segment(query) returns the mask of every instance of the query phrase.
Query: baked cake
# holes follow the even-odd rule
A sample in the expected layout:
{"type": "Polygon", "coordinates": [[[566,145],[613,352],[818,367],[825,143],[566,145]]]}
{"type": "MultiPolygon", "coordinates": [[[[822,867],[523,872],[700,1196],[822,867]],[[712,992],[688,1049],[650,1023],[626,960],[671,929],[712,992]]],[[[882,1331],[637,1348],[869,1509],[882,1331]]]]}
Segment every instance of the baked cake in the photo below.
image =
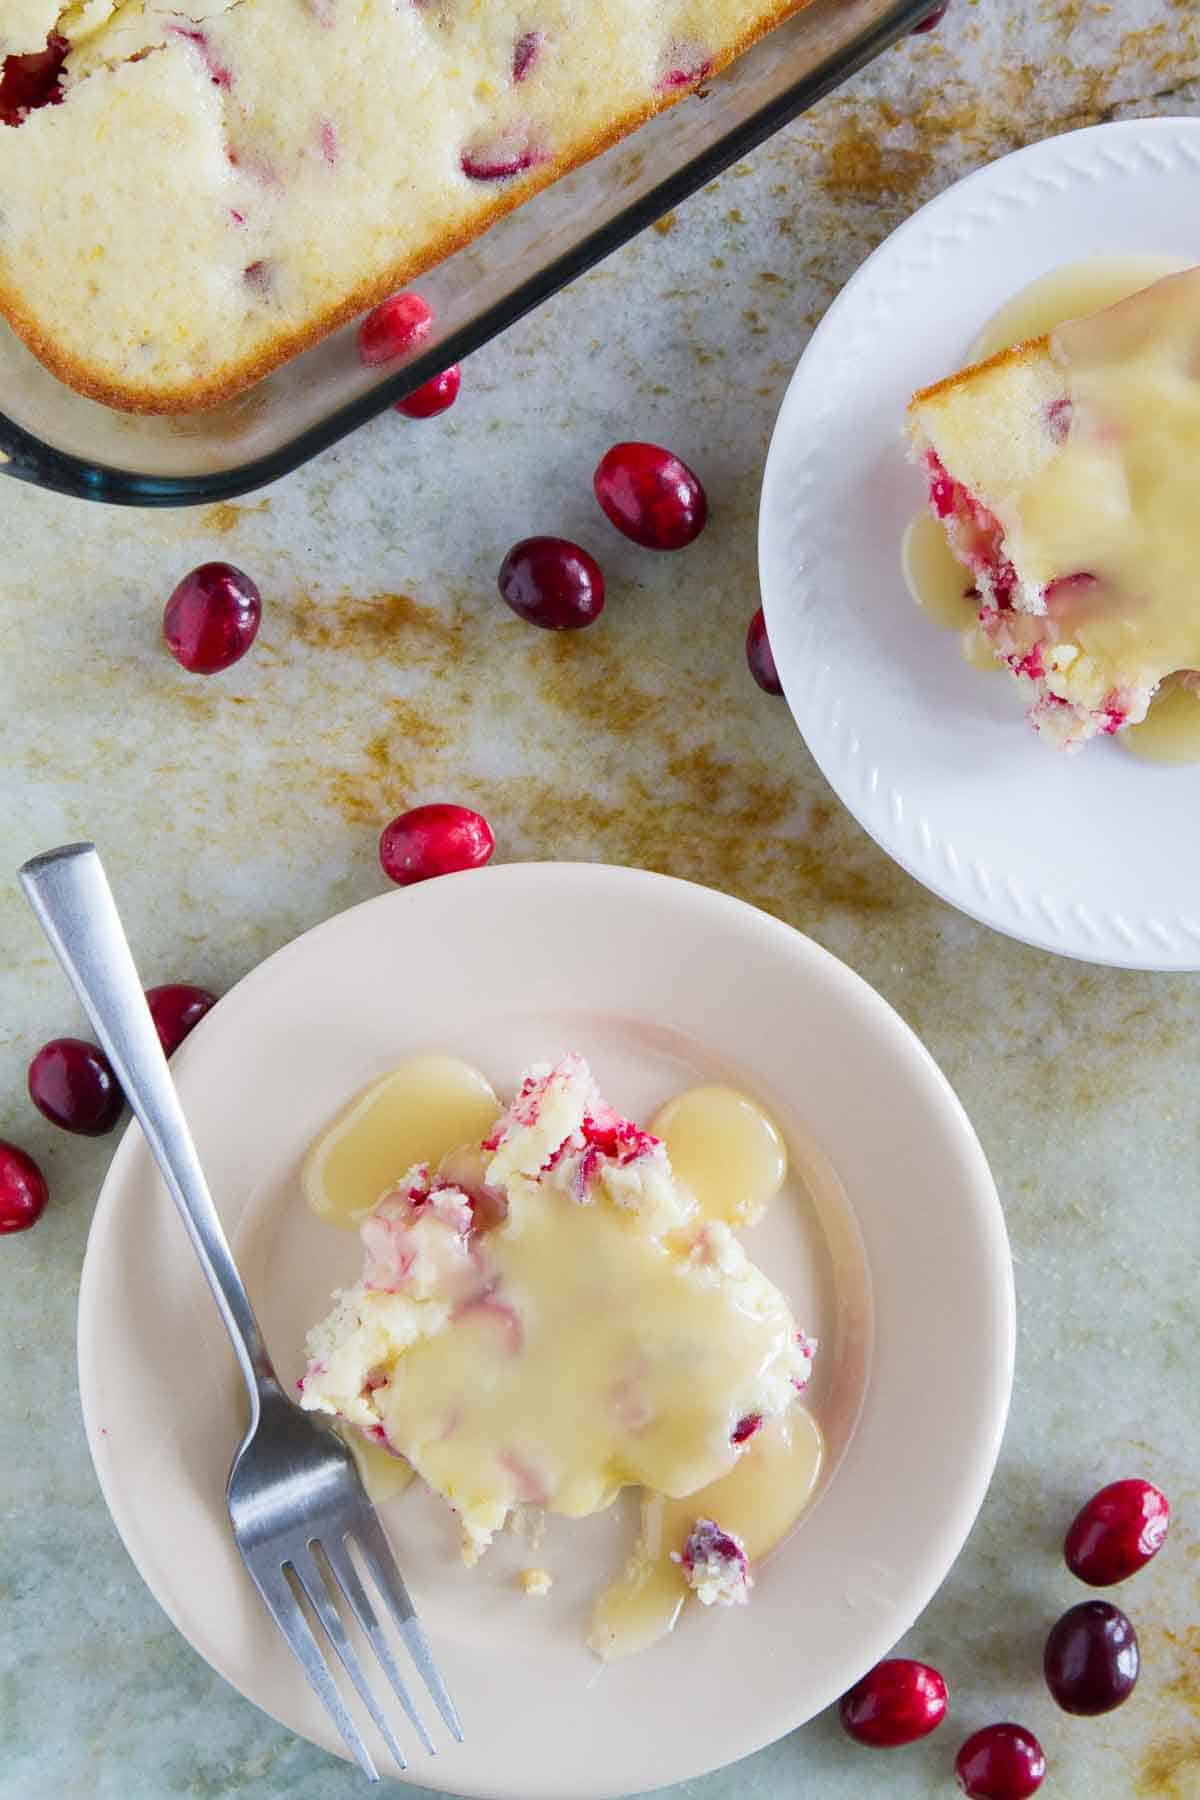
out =
{"type": "MultiPolygon", "coordinates": [[[[752,1264],[726,1224],[706,1217],[674,1177],[663,1143],[606,1106],[580,1056],[530,1070],[513,1102],[480,1146],[452,1153],[436,1171],[419,1164],[384,1198],[361,1228],[366,1262],[361,1280],[338,1295],[330,1317],[310,1331],[301,1405],[335,1415],[406,1460],[458,1513],[468,1562],[524,1506],[579,1518],[607,1507],[625,1485],[636,1484],[676,1498],[696,1493],[730,1471],[764,1422],[783,1418],[808,1380],[815,1345],[800,1332],[780,1291],[752,1264]]],[[[694,1580],[703,1598],[717,1598],[716,1544],[696,1549],[694,1580]]]]}
{"type": "Polygon", "coordinates": [[[1030,694],[1032,723],[1051,740],[1068,748],[1141,721],[1161,680],[1200,667],[1200,511],[1195,494],[1200,442],[1200,267],[1171,275],[1099,314],[1074,320],[917,393],[908,408],[911,441],[929,479],[930,503],[956,555],[973,574],[984,636],[1030,694]]]}
{"type": "Polygon", "coordinates": [[[0,0],[0,310],[39,357],[69,384],[116,407],[145,412],[185,411],[219,403],[464,244],[513,206],[691,91],[807,0],[190,0],[185,14],[139,0],[0,0]]]}

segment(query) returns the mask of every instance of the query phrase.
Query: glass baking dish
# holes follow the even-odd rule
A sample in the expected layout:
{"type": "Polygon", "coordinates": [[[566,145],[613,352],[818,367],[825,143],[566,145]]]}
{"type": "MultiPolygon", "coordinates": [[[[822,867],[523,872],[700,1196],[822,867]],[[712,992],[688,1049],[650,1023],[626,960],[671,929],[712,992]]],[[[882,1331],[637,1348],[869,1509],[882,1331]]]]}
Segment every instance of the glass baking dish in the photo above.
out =
{"type": "Polygon", "coordinates": [[[169,418],[130,416],[84,398],[60,383],[0,322],[0,472],[66,494],[121,504],[156,506],[206,503],[238,496],[287,473],[376,415],[441,369],[469,354],[756,147],[892,43],[930,11],[931,0],[813,0],[809,7],[765,37],[705,90],[660,114],[627,138],[524,203],[474,242],[422,276],[419,287],[436,312],[435,335],[408,361],[368,370],[357,359],[354,325],[342,328],[219,409],[169,418]]]}

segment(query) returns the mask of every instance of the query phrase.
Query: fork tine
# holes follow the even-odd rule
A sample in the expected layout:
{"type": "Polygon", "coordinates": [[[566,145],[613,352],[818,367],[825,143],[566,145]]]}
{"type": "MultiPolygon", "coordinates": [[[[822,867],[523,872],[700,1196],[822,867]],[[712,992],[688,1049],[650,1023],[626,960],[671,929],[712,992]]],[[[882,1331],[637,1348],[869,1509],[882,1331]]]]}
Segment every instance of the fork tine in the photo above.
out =
{"type": "Polygon", "coordinates": [[[401,1770],[407,1769],[407,1761],[376,1699],[335,1606],[326,1576],[317,1563],[310,1543],[307,1554],[292,1554],[291,1564],[354,1687],[401,1770]]]}
{"type": "Polygon", "coordinates": [[[339,1583],[361,1627],[371,1644],[403,1709],[419,1734],[423,1745],[429,1754],[436,1754],[436,1747],[414,1703],[394,1659],[389,1645],[353,1562],[342,1543],[333,1546],[322,1541],[321,1549],[335,1578],[339,1583]]]}
{"type": "Polygon", "coordinates": [[[323,1656],[281,1567],[266,1576],[259,1573],[247,1559],[246,1565],[277,1625],[300,1663],[309,1682],[334,1721],[347,1746],[370,1781],[379,1782],[378,1771],[344,1703],[323,1656]]]}
{"type": "Polygon", "coordinates": [[[384,1533],[373,1511],[366,1509],[357,1515],[349,1533],[357,1543],[373,1578],[388,1604],[401,1635],[446,1725],[458,1743],[464,1741],[463,1730],[456,1710],[438,1670],[384,1533]]]}

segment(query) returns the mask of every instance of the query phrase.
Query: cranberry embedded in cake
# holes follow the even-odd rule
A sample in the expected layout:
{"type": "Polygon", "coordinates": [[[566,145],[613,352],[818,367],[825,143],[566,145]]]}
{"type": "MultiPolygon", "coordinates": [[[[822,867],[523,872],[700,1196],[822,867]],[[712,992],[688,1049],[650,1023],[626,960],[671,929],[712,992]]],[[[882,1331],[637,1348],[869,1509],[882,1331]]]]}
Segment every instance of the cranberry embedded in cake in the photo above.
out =
{"type": "Polygon", "coordinates": [[[704,1606],[744,1604],[748,1599],[753,1582],[744,1546],[734,1534],[726,1532],[713,1520],[701,1518],[696,1523],[679,1557],[688,1584],[704,1606]]]}
{"type": "MultiPolygon", "coordinates": [[[[581,1057],[569,1054],[554,1065],[535,1065],[482,1144],[450,1153],[436,1169],[418,1164],[379,1202],[361,1227],[364,1273],[309,1336],[301,1405],[334,1414],[402,1456],[460,1515],[466,1559],[473,1562],[516,1509],[529,1504],[575,1518],[606,1508],[625,1484],[676,1496],[697,1493],[751,1455],[762,1425],[788,1416],[811,1365],[811,1342],[798,1331],[783,1296],[753,1264],[726,1225],[703,1216],[694,1198],[675,1181],[664,1143],[606,1105],[581,1057]]],[[[728,1538],[697,1541],[689,1579],[705,1602],[742,1599],[749,1584],[744,1553],[728,1538]]]]}

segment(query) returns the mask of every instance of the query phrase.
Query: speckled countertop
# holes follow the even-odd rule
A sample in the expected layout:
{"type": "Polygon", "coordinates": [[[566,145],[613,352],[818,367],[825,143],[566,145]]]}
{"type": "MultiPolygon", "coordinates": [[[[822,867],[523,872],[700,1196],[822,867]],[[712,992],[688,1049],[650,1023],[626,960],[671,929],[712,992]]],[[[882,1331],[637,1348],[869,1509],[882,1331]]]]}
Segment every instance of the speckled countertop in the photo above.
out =
{"type": "MultiPolygon", "coordinates": [[[[76,1285],[94,1196],[112,1146],[58,1136],[24,1099],[24,1066],[37,1043],[79,1022],[10,874],[27,854],[82,835],[101,842],[147,980],[191,979],[221,990],[293,934],[382,886],[374,852],[378,827],[406,804],[453,796],[487,812],[505,858],[588,858],[645,865],[730,890],[805,929],[869,979],[920,1033],[966,1102],[999,1180],[1015,1255],[1021,1329],[1013,1413],[996,1481],[963,1556],[905,1646],[945,1669],[955,1689],[955,1722],[924,1745],[888,1758],[852,1747],[828,1715],[734,1769],[686,1785],[689,1800],[949,1795],[954,1744],[978,1723],[1015,1715],[1041,1734],[1053,1769],[1043,1792],[1069,1800],[1197,1800],[1200,1790],[1200,1405],[1196,1390],[1200,992],[1196,979],[1094,970],[1024,949],[951,912],[884,859],[826,790],[785,710],[750,684],[740,642],[756,597],[754,513],[766,444],[783,387],[814,323],[862,257],[920,202],[993,155],[1068,127],[1136,113],[1200,112],[1200,23],[1192,0],[956,0],[940,32],[911,41],[469,363],[458,408],[426,427],[389,416],[248,504],[173,515],[105,511],[1,483],[0,1130],[43,1160],[54,1199],[35,1232],[3,1241],[0,1623],[0,1794],[7,1800],[240,1795],[252,1800],[329,1800],[361,1791],[356,1775],[279,1729],[213,1675],[169,1625],[136,1576],[106,1517],[82,1440],[73,1367],[76,1285]],[[1145,1654],[1139,1692],[1121,1712],[1091,1723],[1057,1714],[1040,1684],[1040,1642],[1051,1619],[1081,1594],[1058,1561],[1057,1544],[1077,1501],[1103,1480],[1141,1469],[1172,1494],[1178,1517],[1168,1552],[1126,1592],[1145,1654]],[[631,434],[671,444],[704,474],[715,517],[692,552],[659,560],[615,539],[593,510],[588,477],[601,450],[631,434]],[[255,654],[212,683],[182,675],[157,641],[163,597],[186,568],[215,555],[247,567],[263,587],[267,614],[255,654]],[[604,552],[611,594],[604,621],[578,638],[531,632],[496,602],[493,574],[510,541],[537,529],[565,532],[604,552]]],[[[820,1656],[797,1618],[796,1657],[820,1656]]]]}

